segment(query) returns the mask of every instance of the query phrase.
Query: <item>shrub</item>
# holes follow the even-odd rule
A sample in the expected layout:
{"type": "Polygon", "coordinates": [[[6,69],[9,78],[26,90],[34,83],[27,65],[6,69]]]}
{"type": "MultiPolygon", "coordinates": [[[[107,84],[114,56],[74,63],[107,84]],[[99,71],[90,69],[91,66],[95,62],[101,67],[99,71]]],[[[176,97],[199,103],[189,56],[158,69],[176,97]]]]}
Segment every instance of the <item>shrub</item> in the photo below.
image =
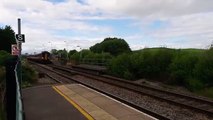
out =
{"type": "Polygon", "coordinates": [[[187,88],[192,91],[195,91],[200,90],[204,88],[204,84],[199,80],[191,78],[187,79],[186,80],[186,88],[187,88]]]}
{"type": "Polygon", "coordinates": [[[87,64],[91,64],[104,65],[108,64],[108,61],[113,57],[108,53],[96,53],[90,52],[90,53],[86,55],[83,59],[83,62],[87,64]]]}
{"type": "Polygon", "coordinates": [[[153,49],[145,49],[141,51],[127,54],[120,55],[112,60],[110,65],[109,69],[112,73],[113,74],[117,76],[126,78],[130,79],[143,78],[157,78],[160,76],[159,75],[167,73],[168,75],[168,68],[171,62],[174,55],[174,50],[172,50],[163,48],[153,51],[151,50],[153,49]]]}
{"type": "Polygon", "coordinates": [[[175,53],[175,51],[171,49],[161,48],[157,48],[159,49],[145,49],[140,52],[139,53],[138,58],[137,58],[139,62],[138,63],[140,77],[151,78],[159,78],[159,76],[169,74],[168,71],[169,65],[171,64],[173,57],[175,53]]]}
{"type": "Polygon", "coordinates": [[[112,74],[118,77],[121,77],[127,79],[133,79],[135,77],[133,73],[132,72],[132,68],[133,68],[131,60],[131,55],[129,54],[121,54],[123,55],[119,55],[118,57],[112,59],[109,64],[108,69],[110,72],[112,74]]]}
{"type": "Polygon", "coordinates": [[[199,56],[193,54],[187,53],[178,53],[170,66],[171,74],[171,80],[175,80],[170,82],[172,82],[179,85],[184,85],[186,84],[185,80],[189,78],[193,78],[193,71],[195,67],[195,66],[198,61],[199,56]]]}
{"type": "Polygon", "coordinates": [[[195,91],[197,94],[205,96],[211,98],[213,98],[213,87],[209,87],[211,88],[205,88],[201,90],[197,91],[195,91]]]}
{"type": "Polygon", "coordinates": [[[78,62],[80,61],[80,54],[81,53],[77,52],[75,53],[71,56],[71,60],[73,63],[73,61],[77,63],[78,62]]]}
{"type": "Polygon", "coordinates": [[[202,80],[205,84],[209,86],[213,86],[213,49],[209,49],[211,50],[206,51],[202,57],[200,57],[199,61],[195,68],[194,73],[194,74],[198,79],[202,80]]]}
{"type": "Polygon", "coordinates": [[[0,51],[0,66],[4,66],[6,64],[6,60],[12,57],[8,52],[1,50],[0,51]]]}
{"type": "Polygon", "coordinates": [[[74,53],[71,57],[72,62],[79,63],[79,62],[87,64],[99,64],[108,63],[108,62],[112,57],[113,56],[108,53],[94,53],[88,50],[82,50],[82,51],[74,53]]]}
{"type": "Polygon", "coordinates": [[[23,82],[22,86],[24,87],[29,86],[37,81],[38,77],[38,74],[37,73],[32,66],[31,66],[26,62],[25,61],[22,65],[22,84],[23,82]]]}

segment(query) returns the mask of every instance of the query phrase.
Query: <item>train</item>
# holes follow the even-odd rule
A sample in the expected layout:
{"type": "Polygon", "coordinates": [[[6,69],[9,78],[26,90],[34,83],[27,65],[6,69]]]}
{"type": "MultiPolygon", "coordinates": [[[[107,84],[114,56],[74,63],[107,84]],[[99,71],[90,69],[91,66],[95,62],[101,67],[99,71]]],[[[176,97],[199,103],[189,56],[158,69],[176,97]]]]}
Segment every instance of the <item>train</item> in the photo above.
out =
{"type": "Polygon", "coordinates": [[[52,64],[51,60],[50,59],[51,54],[47,51],[44,51],[40,53],[35,55],[29,55],[27,58],[27,60],[39,63],[44,64],[52,64]]]}

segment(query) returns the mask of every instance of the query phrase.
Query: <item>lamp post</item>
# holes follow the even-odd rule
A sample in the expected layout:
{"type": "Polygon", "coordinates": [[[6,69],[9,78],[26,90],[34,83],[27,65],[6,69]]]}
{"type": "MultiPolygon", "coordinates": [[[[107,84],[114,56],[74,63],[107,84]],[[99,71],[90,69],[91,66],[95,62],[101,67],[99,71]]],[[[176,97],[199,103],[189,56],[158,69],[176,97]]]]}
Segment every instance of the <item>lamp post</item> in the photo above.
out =
{"type": "Polygon", "coordinates": [[[67,51],[66,54],[66,58],[68,61],[68,50],[67,45],[68,45],[66,41],[64,41],[64,42],[66,46],[67,51]]]}
{"type": "Polygon", "coordinates": [[[79,61],[81,61],[82,53],[81,48],[78,44],[77,48],[78,46],[80,51],[80,56],[79,61]]]}
{"type": "Polygon", "coordinates": [[[52,42],[51,41],[47,42],[50,44],[50,52],[52,49],[52,42]]]}
{"type": "Polygon", "coordinates": [[[43,44],[42,43],[43,51],[45,51],[45,45],[43,44]]]}

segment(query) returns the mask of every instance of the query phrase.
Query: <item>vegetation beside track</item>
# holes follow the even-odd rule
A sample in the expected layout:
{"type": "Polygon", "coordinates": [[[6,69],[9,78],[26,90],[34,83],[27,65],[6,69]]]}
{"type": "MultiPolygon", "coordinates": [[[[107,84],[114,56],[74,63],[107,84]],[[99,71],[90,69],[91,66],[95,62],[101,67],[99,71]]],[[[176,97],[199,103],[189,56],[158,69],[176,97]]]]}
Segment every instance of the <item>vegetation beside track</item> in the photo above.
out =
{"type": "Polygon", "coordinates": [[[5,113],[4,108],[5,108],[3,104],[5,91],[5,87],[6,73],[5,75],[6,71],[5,68],[6,60],[10,58],[11,58],[10,54],[5,51],[1,50],[0,51],[0,119],[3,120],[5,119],[5,113]]]}
{"type": "Polygon", "coordinates": [[[133,52],[129,54],[123,54],[116,57],[112,59],[108,67],[109,73],[116,76],[131,80],[135,80],[141,78],[149,79],[163,82],[168,84],[184,86],[191,91],[210,97],[212,97],[213,90],[212,92],[213,80],[212,82],[213,74],[213,48],[208,50],[198,49],[179,49],[157,48],[148,48],[142,50],[133,52]]]}
{"type": "Polygon", "coordinates": [[[32,84],[37,82],[38,78],[38,74],[34,68],[25,60],[23,60],[22,63],[22,86],[23,88],[32,86],[32,84]]]}

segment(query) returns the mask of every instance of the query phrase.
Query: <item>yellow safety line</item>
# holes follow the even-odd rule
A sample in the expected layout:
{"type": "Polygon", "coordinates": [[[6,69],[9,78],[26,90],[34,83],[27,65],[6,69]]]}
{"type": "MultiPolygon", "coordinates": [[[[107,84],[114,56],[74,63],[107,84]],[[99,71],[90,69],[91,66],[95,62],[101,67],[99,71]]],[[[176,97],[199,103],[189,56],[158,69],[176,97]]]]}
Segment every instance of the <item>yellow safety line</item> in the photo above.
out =
{"type": "Polygon", "coordinates": [[[70,103],[77,109],[89,120],[94,120],[94,118],[81,107],[74,101],[72,100],[67,96],[60,91],[57,87],[53,86],[51,87],[62,96],[70,103]]]}

